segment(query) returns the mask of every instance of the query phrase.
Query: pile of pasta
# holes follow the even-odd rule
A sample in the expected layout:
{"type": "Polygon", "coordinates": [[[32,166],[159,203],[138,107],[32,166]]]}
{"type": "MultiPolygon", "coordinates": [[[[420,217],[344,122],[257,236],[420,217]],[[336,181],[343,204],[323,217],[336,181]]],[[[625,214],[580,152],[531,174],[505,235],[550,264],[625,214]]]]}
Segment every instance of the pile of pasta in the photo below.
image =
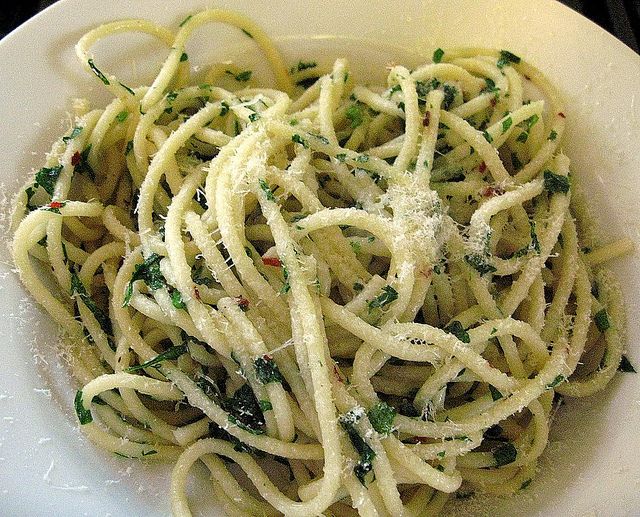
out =
{"type": "Polygon", "coordinates": [[[466,498],[473,490],[508,495],[530,485],[561,395],[586,396],[604,387],[620,367],[630,366],[622,354],[624,313],[618,284],[601,263],[630,249],[626,240],[598,248],[589,228],[573,219],[579,214],[569,160],[561,151],[566,116],[558,93],[540,72],[510,51],[436,49],[430,62],[413,70],[390,64],[386,86],[356,85],[344,58],[327,71],[311,60],[287,66],[262,29],[234,11],[208,10],[189,16],[174,32],[145,20],[114,21],[88,32],[75,47],[82,64],[114,97],[105,109],[90,109],[87,101],[75,101],[75,125],[55,142],[46,162],[15,200],[13,256],[24,285],[64,330],[64,351],[79,387],[74,404],[83,433],[98,446],[124,457],[174,461],[170,501],[175,515],[190,515],[186,486],[191,465],[200,461],[211,471],[210,492],[228,515],[432,515],[453,495],[466,498]],[[251,38],[270,64],[279,89],[257,87],[252,72],[232,64],[213,65],[203,77],[193,78],[185,45],[195,29],[215,21],[238,27],[238,38],[251,38]],[[168,45],[167,58],[151,86],[128,87],[94,61],[90,48],[103,38],[126,32],[149,33],[168,45]]]}

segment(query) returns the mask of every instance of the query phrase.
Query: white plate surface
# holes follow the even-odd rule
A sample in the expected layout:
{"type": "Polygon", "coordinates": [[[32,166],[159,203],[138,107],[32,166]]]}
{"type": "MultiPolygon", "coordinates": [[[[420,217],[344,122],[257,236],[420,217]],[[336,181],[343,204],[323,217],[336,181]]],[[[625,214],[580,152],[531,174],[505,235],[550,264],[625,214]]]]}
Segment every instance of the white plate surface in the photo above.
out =
{"type": "MultiPolygon", "coordinates": [[[[246,0],[211,2],[196,0],[173,2],[144,0],[63,0],[32,19],[0,42],[0,132],[2,136],[1,195],[10,199],[33,169],[40,167],[53,140],[67,127],[70,97],[86,96],[99,105],[108,99],[96,83],[81,70],[72,46],[88,28],[116,18],[147,17],[174,27],[188,14],[205,7],[231,7],[249,14],[275,38],[292,64],[299,58],[329,60],[340,55],[348,56],[360,77],[384,77],[384,64],[393,61],[411,66],[427,60],[435,47],[481,46],[512,50],[543,70],[559,87],[567,100],[568,129],[565,149],[605,239],[625,235],[640,244],[640,57],[598,27],[553,0],[407,0],[399,3],[380,0],[336,0],[325,2],[246,0]]],[[[47,515],[102,515],[123,516],[168,515],[168,468],[116,458],[94,448],[80,433],[70,406],[75,388],[55,350],[56,328],[29,299],[12,271],[6,248],[7,220],[0,218],[0,316],[2,320],[0,366],[0,514],[16,516],[47,515]]],[[[452,512],[461,515],[638,515],[640,506],[640,375],[618,374],[605,392],[586,400],[570,401],[559,414],[537,478],[525,494],[503,500],[475,502],[465,507],[454,506],[452,512]]],[[[164,53],[158,47],[145,51],[149,38],[116,39],[96,49],[102,64],[133,84],[149,77],[164,53]],[[126,59],[115,59],[114,49],[126,53],[126,59]]],[[[188,49],[192,62],[204,64],[207,59],[231,57],[254,67],[257,59],[249,41],[217,26],[201,30],[188,49]]],[[[640,290],[640,264],[636,256],[615,261],[611,266],[623,281],[628,310],[628,357],[639,367],[640,306],[636,300],[640,290]]],[[[197,515],[211,509],[205,482],[196,480],[194,503],[197,515]]],[[[6,202],[0,216],[6,216],[6,202]]]]}

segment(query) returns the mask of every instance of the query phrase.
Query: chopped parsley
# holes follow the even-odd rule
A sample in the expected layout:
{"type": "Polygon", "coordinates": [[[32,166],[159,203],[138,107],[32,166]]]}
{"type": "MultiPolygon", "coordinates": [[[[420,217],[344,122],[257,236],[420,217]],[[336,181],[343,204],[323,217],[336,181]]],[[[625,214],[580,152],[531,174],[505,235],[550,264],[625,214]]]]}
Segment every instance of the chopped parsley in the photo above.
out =
{"type": "Polygon", "coordinates": [[[494,80],[490,78],[485,78],[486,87],[482,90],[483,92],[492,93],[499,91],[499,88],[497,88],[494,80]]]}
{"type": "Polygon", "coordinates": [[[506,50],[500,50],[500,56],[497,62],[498,68],[503,68],[511,63],[517,64],[521,62],[521,58],[518,56],[506,50]]]}
{"type": "Polygon", "coordinates": [[[261,117],[259,113],[251,113],[248,118],[252,122],[254,122],[260,119],[261,117]]]}
{"type": "Polygon", "coordinates": [[[172,305],[177,309],[185,309],[186,305],[182,298],[182,296],[179,290],[176,289],[171,292],[171,297],[172,305]]]}
{"type": "Polygon", "coordinates": [[[128,117],[129,114],[127,110],[123,110],[116,115],[116,120],[121,123],[125,121],[128,117]]]}
{"type": "Polygon", "coordinates": [[[150,289],[155,290],[162,288],[166,285],[165,279],[161,272],[159,263],[162,258],[159,254],[153,253],[140,264],[136,264],[134,271],[125,291],[125,296],[123,302],[123,306],[127,306],[129,304],[133,291],[133,283],[138,280],[143,280],[150,289]]]}
{"type": "Polygon", "coordinates": [[[75,272],[71,272],[71,294],[79,297],[85,305],[92,313],[102,330],[108,335],[112,335],[113,331],[111,321],[108,316],[96,303],[88,294],[84,285],[75,272]]]}
{"type": "Polygon", "coordinates": [[[235,74],[231,71],[226,69],[225,73],[234,77],[235,80],[239,82],[246,82],[250,80],[252,75],[252,71],[250,70],[246,70],[242,71],[237,74],[235,74]]]}
{"type": "Polygon", "coordinates": [[[520,487],[520,490],[524,490],[525,489],[531,484],[532,480],[533,479],[529,478],[522,483],[520,487]]]}
{"type": "Polygon", "coordinates": [[[300,72],[308,69],[315,68],[318,64],[314,61],[305,62],[303,61],[299,61],[295,66],[291,67],[290,72],[291,73],[300,72]]]}
{"type": "Polygon", "coordinates": [[[290,285],[289,278],[289,273],[287,268],[283,263],[281,266],[283,274],[284,281],[282,286],[279,290],[280,294],[285,294],[289,292],[291,287],[290,285]]]}
{"type": "Polygon", "coordinates": [[[275,201],[275,197],[273,192],[268,183],[263,179],[259,179],[259,185],[261,189],[265,194],[267,200],[276,202],[275,201]]]}
{"type": "Polygon", "coordinates": [[[513,123],[511,116],[509,116],[502,121],[502,132],[503,134],[507,132],[507,131],[512,125],[512,121],[513,123]]]}
{"type": "Polygon", "coordinates": [[[85,425],[90,423],[93,421],[91,411],[84,407],[82,400],[83,395],[82,390],[77,390],[74,401],[74,407],[80,423],[81,425],[85,425]]]}
{"type": "Polygon", "coordinates": [[[158,368],[163,361],[170,360],[174,360],[186,353],[188,353],[188,348],[187,344],[180,344],[182,345],[173,346],[149,360],[141,364],[132,366],[126,369],[127,372],[132,372],[151,367],[158,368]]]}
{"type": "Polygon", "coordinates": [[[81,152],[76,151],[76,152],[71,159],[71,163],[74,167],[74,172],[83,173],[87,175],[92,181],[95,181],[95,173],[88,161],[88,157],[92,147],[92,144],[90,144],[81,152]]]}
{"type": "Polygon", "coordinates": [[[188,54],[184,52],[183,52],[180,57],[180,62],[183,62],[188,60],[188,54]]]}
{"type": "Polygon", "coordinates": [[[254,360],[254,365],[256,376],[262,384],[267,384],[275,382],[282,382],[284,379],[277,365],[272,357],[268,355],[264,355],[254,360]]]}
{"type": "Polygon", "coordinates": [[[302,145],[304,148],[308,148],[309,146],[308,142],[304,139],[298,134],[294,134],[291,138],[292,142],[302,145]]]}
{"type": "Polygon", "coordinates": [[[106,76],[98,69],[94,63],[93,59],[89,58],[91,59],[88,59],[88,64],[90,68],[93,72],[105,85],[109,85],[110,83],[106,76]]]}
{"type": "Polygon", "coordinates": [[[483,133],[483,136],[487,142],[491,143],[493,142],[493,138],[490,133],[487,132],[489,131],[483,130],[482,135],[483,133]]]}
{"type": "Polygon", "coordinates": [[[554,388],[567,379],[564,375],[560,374],[550,383],[546,385],[546,389],[550,389],[554,388]]]}
{"type": "Polygon", "coordinates": [[[554,130],[552,130],[549,135],[548,138],[548,140],[555,141],[558,135],[556,131],[554,130]]]}
{"type": "Polygon", "coordinates": [[[446,83],[443,87],[444,94],[443,103],[443,107],[445,110],[449,110],[453,104],[458,93],[457,88],[453,86],[446,83]]]}
{"type": "Polygon", "coordinates": [[[70,134],[68,136],[64,136],[62,139],[65,143],[69,143],[68,142],[76,137],[82,132],[83,128],[78,126],[75,126],[72,130],[70,134]]]}
{"type": "Polygon", "coordinates": [[[468,333],[463,326],[460,321],[454,319],[449,325],[444,328],[444,331],[455,336],[464,343],[470,343],[470,337],[468,333]]]}
{"type": "Polygon", "coordinates": [[[382,292],[372,300],[368,301],[367,305],[370,314],[374,309],[378,308],[382,309],[394,301],[398,298],[398,293],[392,286],[387,285],[382,288],[382,292]]]}
{"type": "Polygon", "coordinates": [[[367,411],[368,419],[375,430],[380,434],[387,435],[393,430],[393,423],[396,413],[396,409],[382,401],[377,403],[367,411]]]}
{"type": "Polygon", "coordinates": [[[264,427],[265,423],[264,416],[254,393],[249,384],[244,384],[237,390],[231,398],[227,399],[224,405],[229,414],[229,421],[244,430],[256,435],[265,433],[264,427]]]}
{"type": "Polygon", "coordinates": [[[463,259],[481,275],[481,276],[488,273],[492,273],[498,270],[495,267],[487,262],[482,255],[478,254],[473,254],[469,255],[465,255],[463,259]]]}
{"type": "Polygon", "coordinates": [[[188,15],[181,23],[180,21],[179,27],[183,27],[193,16],[194,15],[188,15]]]}
{"type": "Polygon", "coordinates": [[[356,292],[360,292],[364,289],[364,285],[362,283],[358,282],[354,282],[353,286],[353,290],[356,292]]]}
{"type": "Polygon", "coordinates": [[[45,191],[51,196],[53,196],[55,185],[61,172],[63,168],[62,164],[50,168],[46,167],[42,168],[37,172],[35,177],[36,185],[42,186],[45,191]]]}
{"type": "Polygon", "coordinates": [[[570,188],[570,181],[568,177],[556,174],[549,170],[545,170],[543,174],[544,180],[544,187],[548,192],[553,193],[568,193],[570,188]]]}
{"type": "Polygon", "coordinates": [[[253,35],[250,32],[243,28],[241,28],[241,31],[247,36],[252,39],[253,39],[253,35]]]}
{"type": "Polygon", "coordinates": [[[274,410],[271,402],[267,400],[260,400],[259,402],[259,406],[261,410],[263,413],[270,410],[274,410]]]}
{"type": "Polygon", "coordinates": [[[375,457],[375,453],[372,449],[358,433],[353,425],[360,419],[360,415],[356,414],[353,410],[339,417],[339,422],[349,437],[353,446],[358,453],[360,457],[354,468],[354,473],[364,487],[365,484],[365,476],[372,470],[375,457]]]}
{"type": "Polygon", "coordinates": [[[349,106],[345,113],[346,118],[350,121],[351,128],[355,129],[363,123],[364,119],[363,111],[360,105],[356,103],[349,106]]]}
{"type": "Polygon", "coordinates": [[[610,324],[609,320],[608,315],[605,309],[600,309],[594,316],[594,321],[598,330],[602,333],[610,328],[610,324]]]}
{"type": "Polygon", "coordinates": [[[512,443],[508,442],[502,444],[495,448],[492,452],[496,465],[494,466],[499,467],[512,463],[516,460],[517,455],[517,451],[515,447],[512,443]]]}
{"type": "Polygon", "coordinates": [[[435,63],[439,63],[441,62],[444,55],[444,50],[440,48],[438,48],[434,51],[433,56],[433,62],[435,63]]]}

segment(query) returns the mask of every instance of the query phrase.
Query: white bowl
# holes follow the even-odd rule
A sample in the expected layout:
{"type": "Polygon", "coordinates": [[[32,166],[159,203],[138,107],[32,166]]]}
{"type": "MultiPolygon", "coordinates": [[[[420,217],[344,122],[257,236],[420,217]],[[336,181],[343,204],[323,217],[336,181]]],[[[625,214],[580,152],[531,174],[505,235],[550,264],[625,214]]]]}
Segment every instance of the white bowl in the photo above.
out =
{"type": "MultiPolygon", "coordinates": [[[[398,3],[379,0],[334,0],[330,2],[226,0],[214,4],[246,12],[276,40],[292,64],[300,58],[327,61],[344,54],[362,80],[383,80],[385,63],[393,61],[411,66],[429,59],[435,47],[480,46],[512,50],[543,70],[565,95],[568,129],[565,148],[605,240],[624,235],[640,242],[639,190],[640,156],[640,57],[601,29],[559,3],[549,0],[406,0],[398,3]]],[[[116,458],[95,448],[79,433],[71,407],[75,388],[55,350],[56,329],[22,289],[3,248],[0,266],[0,314],[4,322],[0,371],[0,513],[7,515],[169,515],[167,490],[169,467],[116,458]]],[[[3,149],[0,181],[8,198],[19,189],[32,169],[39,167],[54,138],[67,126],[70,97],[86,96],[99,105],[108,98],[83,71],[72,52],[76,40],[89,28],[109,20],[128,17],[146,17],[174,27],[188,14],[212,4],[197,0],[174,2],[151,1],[62,0],[31,20],[0,42],[0,120],[3,149]]],[[[550,443],[542,459],[540,472],[528,490],[508,499],[484,499],[455,504],[448,510],[459,515],[637,515],[640,509],[640,375],[618,374],[605,391],[589,399],[568,401],[554,423],[550,443]]],[[[104,67],[132,81],[148,79],[165,52],[157,46],[147,51],[147,36],[101,44],[96,51],[104,67]]],[[[235,58],[254,67],[260,67],[251,41],[217,25],[200,31],[188,49],[192,63],[205,63],[207,59],[235,58]]],[[[635,297],[640,291],[640,271],[637,255],[610,264],[623,283],[628,310],[628,357],[638,367],[640,356],[634,337],[640,336],[640,311],[635,297]]],[[[193,501],[198,512],[215,509],[208,497],[205,478],[193,501]]],[[[7,238],[7,220],[3,222],[4,242],[7,238]]]]}

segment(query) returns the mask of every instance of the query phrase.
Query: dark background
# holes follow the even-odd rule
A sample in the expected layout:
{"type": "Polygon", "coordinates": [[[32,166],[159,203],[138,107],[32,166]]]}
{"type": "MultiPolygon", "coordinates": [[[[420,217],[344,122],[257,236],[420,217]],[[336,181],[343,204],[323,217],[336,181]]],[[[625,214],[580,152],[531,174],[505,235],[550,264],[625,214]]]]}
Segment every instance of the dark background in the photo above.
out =
{"type": "MultiPolygon", "coordinates": [[[[635,51],[639,52],[640,34],[640,0],[559,0],[563,3],[584,15],[611,33],[635,51]]],[[[0,38],[42,9],[55,2],[55,0],[46,0],[34,1],[24,0],[20,2],[14,1],[14,7],[9,10],[5,9],[0,12],[0,38]]],[[[535,5],[535,0],[530,1],[535,5]]]]}

